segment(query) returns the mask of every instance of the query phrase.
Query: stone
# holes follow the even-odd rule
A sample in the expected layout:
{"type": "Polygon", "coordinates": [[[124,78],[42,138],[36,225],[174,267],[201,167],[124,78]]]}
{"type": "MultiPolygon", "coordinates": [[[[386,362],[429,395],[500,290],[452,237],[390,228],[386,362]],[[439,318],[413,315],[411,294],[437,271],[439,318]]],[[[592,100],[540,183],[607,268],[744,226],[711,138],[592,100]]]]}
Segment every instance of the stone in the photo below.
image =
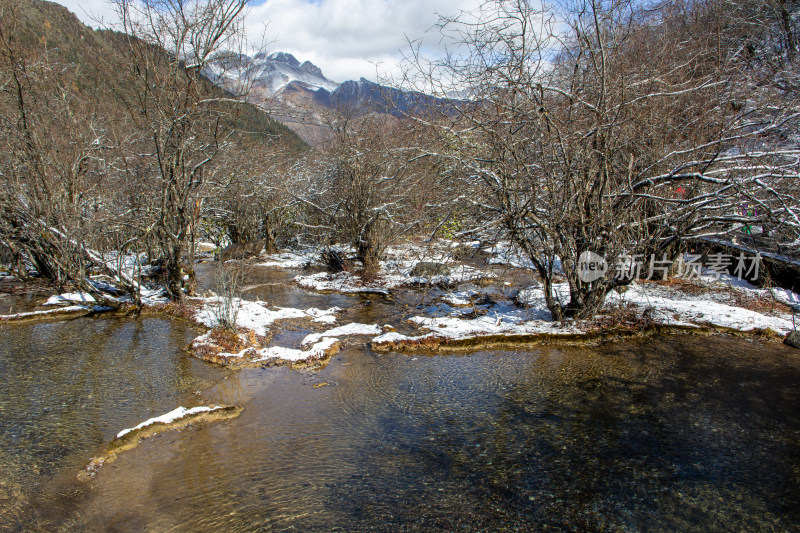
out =
{"type": "Polygon", "coordinates": [[[450,269],[447,265],[437,262],[421,261],[416,264],[410,273],[411,276],[418,277],[446,276],[450,274],[450,269]]]}
{"type": "Polygon", "coordinates": [[[800,331],[794,330],[787,335],[784,341],[784,343],[795,348],[800,348],[800,331]]]}

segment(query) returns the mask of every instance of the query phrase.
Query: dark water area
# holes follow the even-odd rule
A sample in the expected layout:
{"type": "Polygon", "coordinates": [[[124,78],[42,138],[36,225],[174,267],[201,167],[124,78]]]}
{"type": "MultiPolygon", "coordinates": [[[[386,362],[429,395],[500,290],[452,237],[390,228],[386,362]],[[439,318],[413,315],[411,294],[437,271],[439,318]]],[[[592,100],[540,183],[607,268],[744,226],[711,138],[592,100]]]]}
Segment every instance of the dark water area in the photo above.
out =
{"type": "Polygon", "coordinates": [[[44,299],[33,294],[13,295],[0,293],[0,314],[12,314],[26,312],[34,310],[44,299]]]}
{"type": "Polygon", "coordinates": [[[466,355],[377,355],[363,348],[346,349],[321,371],[304,373],[282,369],[249,369],[230,376],[206,394],[215,401],[244,405],[245,412],[237,420],[159,436],[124,455],[94,480],[92,493],[67,516],[40,516],[42,529],[193,531],[720,531],[792,531],[800,527],[800,356],[785,346],[724,337],[675,337],[583,348],[480,352],[466,355]]]}

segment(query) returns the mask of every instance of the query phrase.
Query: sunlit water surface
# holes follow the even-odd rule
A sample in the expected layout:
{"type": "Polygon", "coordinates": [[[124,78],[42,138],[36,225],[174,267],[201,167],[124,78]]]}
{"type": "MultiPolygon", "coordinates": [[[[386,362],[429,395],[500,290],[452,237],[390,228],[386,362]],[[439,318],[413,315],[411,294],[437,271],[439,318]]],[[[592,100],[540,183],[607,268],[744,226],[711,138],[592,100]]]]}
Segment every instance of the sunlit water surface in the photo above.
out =
{"type": "MultiPolygon", "coordinates": [[[[0,467],[0,528],[12,531],[261,531],[703,531],[712,530],[791,531],[800,528],[800,353],[785,346],[725,337],[674,337],[579,348],[544,347],[515,351],[487,351],[463,355],[377,354],[362,346],[347,348],[320,371],[293,371],[281,367],[227,372],[189,358],[182,348],[197,332],[182,323],[154,319],[126,320],[78,319],[70,322],[0,327],[0,467]],[[104,466],[92,483],[77,483],[75,473],[118,431],[181,405],[233,403],[246,408],[238,419],[161,434],[104,466]]],[[[403,318],[426,304],[420,297],[400,294],[393,299],[311,294],[285,283],[292,274],[263,270],[250,275],[245,296],[291,307],[343,307],[340,323],[355,321],[403,326],[403,318]]],[[[291,329],[274,337],[278,344],[295,345],[308,332],[291,329]]]]}
{"type": "Polygon", "coordinates": [[[94,481],[93,496],[82,500],[71,515],[56,521],[64,530],[97,529],[176,531],[467,531],[610,530],[615,531],[796,530],[800,522],[800,419],[797,404],[800,385],[800,359],[788,348],[735,339],[686,337],[609,345],[601,348],[555,349],[430,356],[378,355],[354,347],[338,356],[321,372],[304,374],[281,369],[246,370],[228,378],[208,394],[211,399],[245,405],[244,414],[237,420],[159,436],[120,458],[94,481]]]}
{"type": "MultiPolygon", "coordinates": [[[[152,318],[106,320],[83,318],[69,321],[0,326],[0,528],[24,529],[20,523],[23,509],[50,487],[65,480],[74,481],[76,472],[119,431],[187,403],[199,403],[195,391],[212,386],[224,373],[189,357],[181,348],[198,333],[184,323],[152,318]]],[[[60,509],[42,509],[59,513],[60,509]]]]}

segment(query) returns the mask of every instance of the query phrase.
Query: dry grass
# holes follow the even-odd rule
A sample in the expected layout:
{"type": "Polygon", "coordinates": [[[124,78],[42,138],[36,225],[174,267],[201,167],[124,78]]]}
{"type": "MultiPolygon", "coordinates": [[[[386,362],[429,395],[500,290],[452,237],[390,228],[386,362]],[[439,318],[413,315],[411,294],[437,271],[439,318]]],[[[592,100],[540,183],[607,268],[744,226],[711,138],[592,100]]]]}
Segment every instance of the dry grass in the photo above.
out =
{"type": "Polygon", "coordinates": [[[218,353],[237,353],[247,348],[261,348],[261,343],[254,331],[240,327],[237,332],[220,326],[215,326],[210,332],[209,341],[219,348],[218,353]]]}
{"type": "Polygon", "coordinates": [[[752,311],[764,313],[783,313],[790,312],[791,308],[787,305],[779,301],[767,294],[753,294],[742,291],[732,290],[731,296],[735,305],[752,311]]]}
{"type": "Polygon", "coordinates": [[[172,318],[183,318],[189,320],[193,320],[198,309],[185,301],[177,302],[171,301],[163,304],[158,304],[151,306],[149,306],[145,309],[149,312],[163,313],[172,318]]]}
{"type": "Polygon", "coordinates": [[[671,277],[665,280],[649,280],[649,282],[659,286],[673,289],[692,296],[696,296],[718,290],[718,289],[703,284],[698,280],[689,280],[677,277],[671,277]]]}
{"type": "Polygon", "coordinates": [[[626,328],[634,328],[645,327],[652,324],[652,320],[649,318],[647,310],[642,313],[640,308],[636,305],[632,303],[627,303],[603,308],[602,315],[598,315],[594,320],[587,321],[586,325],[591,329],[598,328],[603,329],[607,329],[623,327],[626,328]]]}

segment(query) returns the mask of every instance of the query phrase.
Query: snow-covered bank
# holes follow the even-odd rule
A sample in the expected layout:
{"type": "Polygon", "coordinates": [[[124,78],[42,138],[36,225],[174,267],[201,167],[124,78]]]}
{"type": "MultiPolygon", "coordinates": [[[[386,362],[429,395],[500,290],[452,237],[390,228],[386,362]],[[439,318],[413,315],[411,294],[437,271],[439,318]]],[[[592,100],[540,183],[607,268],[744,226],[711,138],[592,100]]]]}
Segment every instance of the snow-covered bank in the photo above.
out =
{"type": "MultiPolygon", "coordinates": [[[[193,340],[189,347],[196,357],[218,364],[229,366],[259,365],[276,362],[301,363],[324,360],[338,352],[344,339],[355,336],[376,335],[383,331],[380,326],[352,323],[317,333],[310,333],[304,338],[299,349],[281,346],[263,346],[269,342],[266,336],[257,336],[254,331],[243,327],[236,333],[218,328],[214,328],[193,340]]],[[[258,328],[266,334],[266,329],[258,328]]],[[[291,310],[298,312],[303,310],[291,310]]]]}
{"type": "Polygon", "coordinates": [[[188,409],[182,406],[174,410],[160,416],[149,419],[132,428],[123,429],[115,436],[118,439],[131,432],[136,431],[154,424],[169,424],[192,415],[199,413],[203,413],[215,411],[224,408],[220,406],[206,407],[208,406],[201,406],[188,409]]]}
{"type": "Polygon", "coordinates": [[[180,429],[199,422],[209,422],[232,419],[238,417],[244,409],[238,406],[221,406],[185,408],[181,406],[163,415],[152,418],[132,428],[121,430],[100,455],[92,459],[88,464],[78,475],[79,480],[86,481],[95,476],[100,467],[104,464],[113,461],[119,453],[136,447],[144,439],[167,431],[180,429]]]}
{"type": "Polygon", "coordinates": [[[79,316],[87,315],[97,311],[102,311],[106,308],[99,308],[83,306],[69,306],[53,309],[41,310],[18,313],[7,315],[0,315],[0,322],[25,322],[50,319],[73,318],[79,316]]]}
{"type": "MultiPolygon", "coordinates": [[[[298,347],[268,346],[246,343],[244,337],[230,344],[236,349],[215,355],[228,364],[274,360],[296,361],[321,359],[338,350],[342,338],[363,335],[372,335],[371,346],[378,351],[425,348],[433,349],[456,346],[479,347],[481,343],[558,342],[581,342],[645,332],[691,331],[704,332],[712,330],[783,336],[793,329],[791,306],[800,310],[800,297],[788,291],[759,289],[737,280],[711,272],[700,273],[691,282],[678,279],[668,282],[637,282],[609,294],[600,315],[592,320],[554,322],[546,306],[541,286],[535,285],[522,289],[483,270],[456,262],[448,253],[453,249],[452,243],[427,249],[413,244],[390,249],[376,276],[365,279],[350,271],[335,273],[322,272],[294,277],[299,287],[318,292],[391,294],[396,288],[447,287],[449,291],[423,291],[425,304],[417,307],[417,315],[405,319],[412,331],[390,331],[375,324],[350,324],[307,335],[298,347]]],[[[489,255],[488,262],[525,269],[530,266],[508,246],[501,243],[483,251],[489,255]]],[[[250,330],[273,319],[263,310],[256,313],[246,312],[238,324],[250,330]],[[248,315],[258,315],[252,322],[248,315]]],[[[570,298],[567,283],[557,283],[554,287],[557,298],[563,302],[570,298]]],[[[303,311],[275,310],[276,316],[299,317],[303,311]]],[[[281,261],[292,266],[297,256],[281,254],[281,261]]],[[[515,271],[509,279],[526,279],[515,271]]]]}
{"type": "Polygon", "coordinates": [[[276,346],[268,347],[257,351],[251,362],[259,363],[269,361],[274,359],[292,362],[292,363],[307,362],[324,359],[337,353],[340,347],[340,340],[337,338],[325,338],[305,350],[276,346]]]}
{"type": "Polygon", "coordinates": [[[388,295],[394,290],[403,287],[432,286],[449,287],[468,282],[491,279],[496,277],[493,273],[482,271],[466,265],[447,267],[448,274],[426,275],[414,275],[413,271],[416,265],[408,265],[388,264],[384,263],[379,273],[373,278],[366,280],[354,273],[348,272],[331,273],[323,272],[295,277],[296,284],[305,289],[320,292],[381,294],[388,295]]]}
{"type": "MultiPolygon", "coordinates": [[[[237,326],[254,331],[257,335],[266,336],[270,325],[277,321],[293,319],[308,319],[315,322],[333,324],[336,320],[336,314],[342,310],[336,306],[325,310],[314,308],[305,309],[285,308],[278,308],[270,309],[265,302],[251,301],[236,298],[231,302],[231,306],[238,309],[236,319],[237,326]]],[[[210,328],[219,325],[220,305],[224,302],[221,297],[199,299],[201,304],[195,315],[197,322],[210,328]]]]}
{"type": "MultiPolygon", "coordinates": [[[[465,282],[494,279],[497,275],[458,262],[451,256],[456,243],[449,241],[437,241],[423,245],[406,243],[389,247],[375,274],[365,279],[357,267],[352,271],[345,271],[336,273],[324,272],[296,276],[295,281],[301,288],[318,292],[377,294],[389,295],[393,290],[403,287],[436,286],[441,287],[451,287],[465,282]]],[[[291,257],[284,254],[280,256],[271,256],[270,266],[284,260],[284,264],[295,264],[291,257]]],[[[299,257],[308,264],[322,264],[313,255],[307,253],[299,257]]],[[[346,255],[351,250],[344,248],[338,251],[346,255]]]]}
{"type": "Polygon", "coordinates": [[[305,337],[301,344],[304,346],[318,342],[324,338],[361,335],[375,335],[381,333],[383,329],[379,326],[374,324],[351,323],[346,325],[334,328],[321,333],[311,333],[305,337]]]}
{"type": "MultiPolygon", "coordinates": [[[[116,289],[101,282],[96,282],[97,285],[103,286],[104,296],[100,303],[110,305],[100,305],[97,299],[91,293],[79,292],[64,293],[50,296],[46,301],[40,304],[44,308],[26,312],[4,315],[0,315],[0,322],[27,322],[41,320],[52,320],[113,311],[124,310],[133,302],[129,296],[116,297],[111,294],[116,289]]],[[[163,289],[158,289],[143,289],[140,296],[144,308],[156,309],[170,302],[164,295],[163,289]]]]}
{"type": "MultiPolygon", "coordinates": [[[[545,304],[543,291],[537,286],[520,291],[516,300],[522,307],[502,303],[491,306],[483,316],[468,318],[457,316],[438,317],[416,316],[408,320],[419,329],[420,335],[405,335],[391,331],[372,339],[371,346],[378,351],[401,349],[434,349],[442,347],[474,344],[483,339],[494,343],[545,340],[590,338],[606,332],[610,328],[635,330],[647,327],[683,329],[713,329],[725,331],[752,333],[771,332],[775,337],[787,335],[794,327],[791,314],[788,309],[771,311],[750,309],[734,303],[738,295],[721,292],[705,292],[695,295],[653,283],[633,284],[622,293],[612,292],[607,298],[603,313],[594,321],[576,321],[554,322],[545,304]],[[610,326],[615,313],[627,314],[629,324],[610,326]],[[727,304],[719,300],[732,300],[727,304]]],[[[767,291],[749,287],[731,288],[751,297],[761,295],[767,291]]],[[[570,296],[567,284],[560,284],[555,287],[555,294],[563,300],[570,296]]],[[[798,301],[798,295],[781,291],[776,298],[787,303],[798,301]]]]}
{"type": "Polygon", "coordinates": [[[265,259],[254,263],[254,266],[289,269],[302,269],[316,265],[321,266],[319,250],[313,250],[290,251],[267,255],[265,259]]]}
{"type": "Polygon", "coordinates": [[[95,299],[91,294],[78,292],[80,293],[67,293],[51,296],[43,305],[47,306],[67,304],[67,303],[90,304],[96,303],[95,299]]]}
{"type": "Polygon", "coordinates": [[[278,361],[293,363],[308,362],[325,359],[338,351],[342,338],[361,335],[375,335],[383,331],[379,326],[353,323],[316,333],[310,333],[304,338],[300,348],[267,345],[272,335],[271,326],[277,322],[305,320],[312,324],[334,324],[341,309],[337,307],[322,309],[269,308],[266,303],[235,299],[230,303],[238,309],[236,316],[237,333],[220,327],[219,310],[220,299],[215,297],[200,300],[201,304],[194,317],[197,322],[211,329],[206,333],[194,339],[189,346],[194,355],[209,362],[231,366],[258,365],[278,361]]]}

